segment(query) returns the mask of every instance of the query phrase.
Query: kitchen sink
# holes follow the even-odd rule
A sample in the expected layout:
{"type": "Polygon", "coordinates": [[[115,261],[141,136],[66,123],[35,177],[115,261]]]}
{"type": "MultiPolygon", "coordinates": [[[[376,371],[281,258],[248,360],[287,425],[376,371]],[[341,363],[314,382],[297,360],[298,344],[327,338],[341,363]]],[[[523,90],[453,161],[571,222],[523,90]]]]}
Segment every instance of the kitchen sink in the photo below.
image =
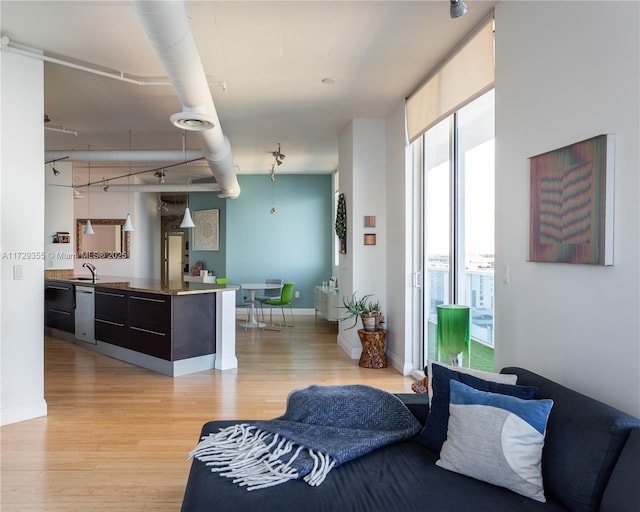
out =
{"type": "MultiPolygon", "coordinates": [[[[94,281],[94,280],[92,277],[75,277],[71,279],[75,281],[94,281]]],[[[100,279],[96,279],[95,281],[97,281],[100,279]]]]}

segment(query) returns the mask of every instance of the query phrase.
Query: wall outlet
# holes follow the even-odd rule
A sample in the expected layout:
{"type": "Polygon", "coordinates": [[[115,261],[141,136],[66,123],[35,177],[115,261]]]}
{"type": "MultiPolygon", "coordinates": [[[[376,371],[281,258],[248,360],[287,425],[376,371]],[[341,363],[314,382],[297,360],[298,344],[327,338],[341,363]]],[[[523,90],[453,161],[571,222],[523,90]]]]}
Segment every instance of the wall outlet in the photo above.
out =
{"type": "Polygon", "coordinates": [[[13,268],[13,279],[16,280],[22,280],[23,278],[23,269],[22,265],[14,265],[13,268]]]}
{"type": "Polygon", "coordinates": [[[294,293],[295,298],[300,298],[300,293],[299,291],[295,291],[295,295],[294,293]]]}

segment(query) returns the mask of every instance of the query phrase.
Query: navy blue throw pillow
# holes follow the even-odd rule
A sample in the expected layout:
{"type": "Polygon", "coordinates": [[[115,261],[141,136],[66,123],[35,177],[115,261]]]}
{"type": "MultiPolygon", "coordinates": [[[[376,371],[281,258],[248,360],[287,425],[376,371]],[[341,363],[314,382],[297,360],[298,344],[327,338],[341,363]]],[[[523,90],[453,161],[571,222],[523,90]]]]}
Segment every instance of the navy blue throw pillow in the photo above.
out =
{"type": "Polygon", "coordinates": [[[447,437],[449,414],[450,390],[450,381],[455,380],[481,391],[503,394],[527,400],[535,397],[538,391],[537,387],[512,385],[487,381],[465,373],[458,372],[437,364],[432,364],[431,384],[433,388],[433,396],[431,406],[423,430],[414,440],[433,451],[440,452],[443,444],[447,437]]]}

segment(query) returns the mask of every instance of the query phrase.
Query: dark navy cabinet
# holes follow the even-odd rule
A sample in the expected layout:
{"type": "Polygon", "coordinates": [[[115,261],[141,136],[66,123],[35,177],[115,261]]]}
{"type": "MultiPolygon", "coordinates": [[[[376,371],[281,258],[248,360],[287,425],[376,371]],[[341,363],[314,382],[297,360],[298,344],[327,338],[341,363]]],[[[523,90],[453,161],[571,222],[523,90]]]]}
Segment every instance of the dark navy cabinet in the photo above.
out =
{"type": "Polygon", "coordinates": [[[75,333],[75,292],[73,284],[65,281],[49,280],[45,280],[45,325],[48,327],[71,333],[75,333]]]}

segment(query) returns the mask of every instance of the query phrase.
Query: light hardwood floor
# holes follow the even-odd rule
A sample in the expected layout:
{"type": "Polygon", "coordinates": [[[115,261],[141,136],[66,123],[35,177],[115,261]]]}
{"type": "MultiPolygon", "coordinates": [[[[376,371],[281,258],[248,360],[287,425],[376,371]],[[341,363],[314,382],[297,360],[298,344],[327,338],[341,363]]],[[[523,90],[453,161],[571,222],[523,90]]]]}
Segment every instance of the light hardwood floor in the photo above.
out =
{"type": "Polygon", "coordinates": [[[167,377],[50,337],[45,338],[45,394],[49,416],[0,428],[2,453],[1,512],[65,511],[137,511],[174,512],[179,510],[190,465],[186,455],[196,444],[202,423],[214,419],[267,419],[283,414],[286,397],[290,390],[313,384],[325,385],[363,383],[394,392],[411,392],[412,379],[404,377],[391,368],[379,369],[362,369],[337,346],[335,326],[311,316],[296,317],[296,326],[278,332],[262,330],[237,330],[238,369],[223,371],[208,371],[176,378],[167,377]]]}

